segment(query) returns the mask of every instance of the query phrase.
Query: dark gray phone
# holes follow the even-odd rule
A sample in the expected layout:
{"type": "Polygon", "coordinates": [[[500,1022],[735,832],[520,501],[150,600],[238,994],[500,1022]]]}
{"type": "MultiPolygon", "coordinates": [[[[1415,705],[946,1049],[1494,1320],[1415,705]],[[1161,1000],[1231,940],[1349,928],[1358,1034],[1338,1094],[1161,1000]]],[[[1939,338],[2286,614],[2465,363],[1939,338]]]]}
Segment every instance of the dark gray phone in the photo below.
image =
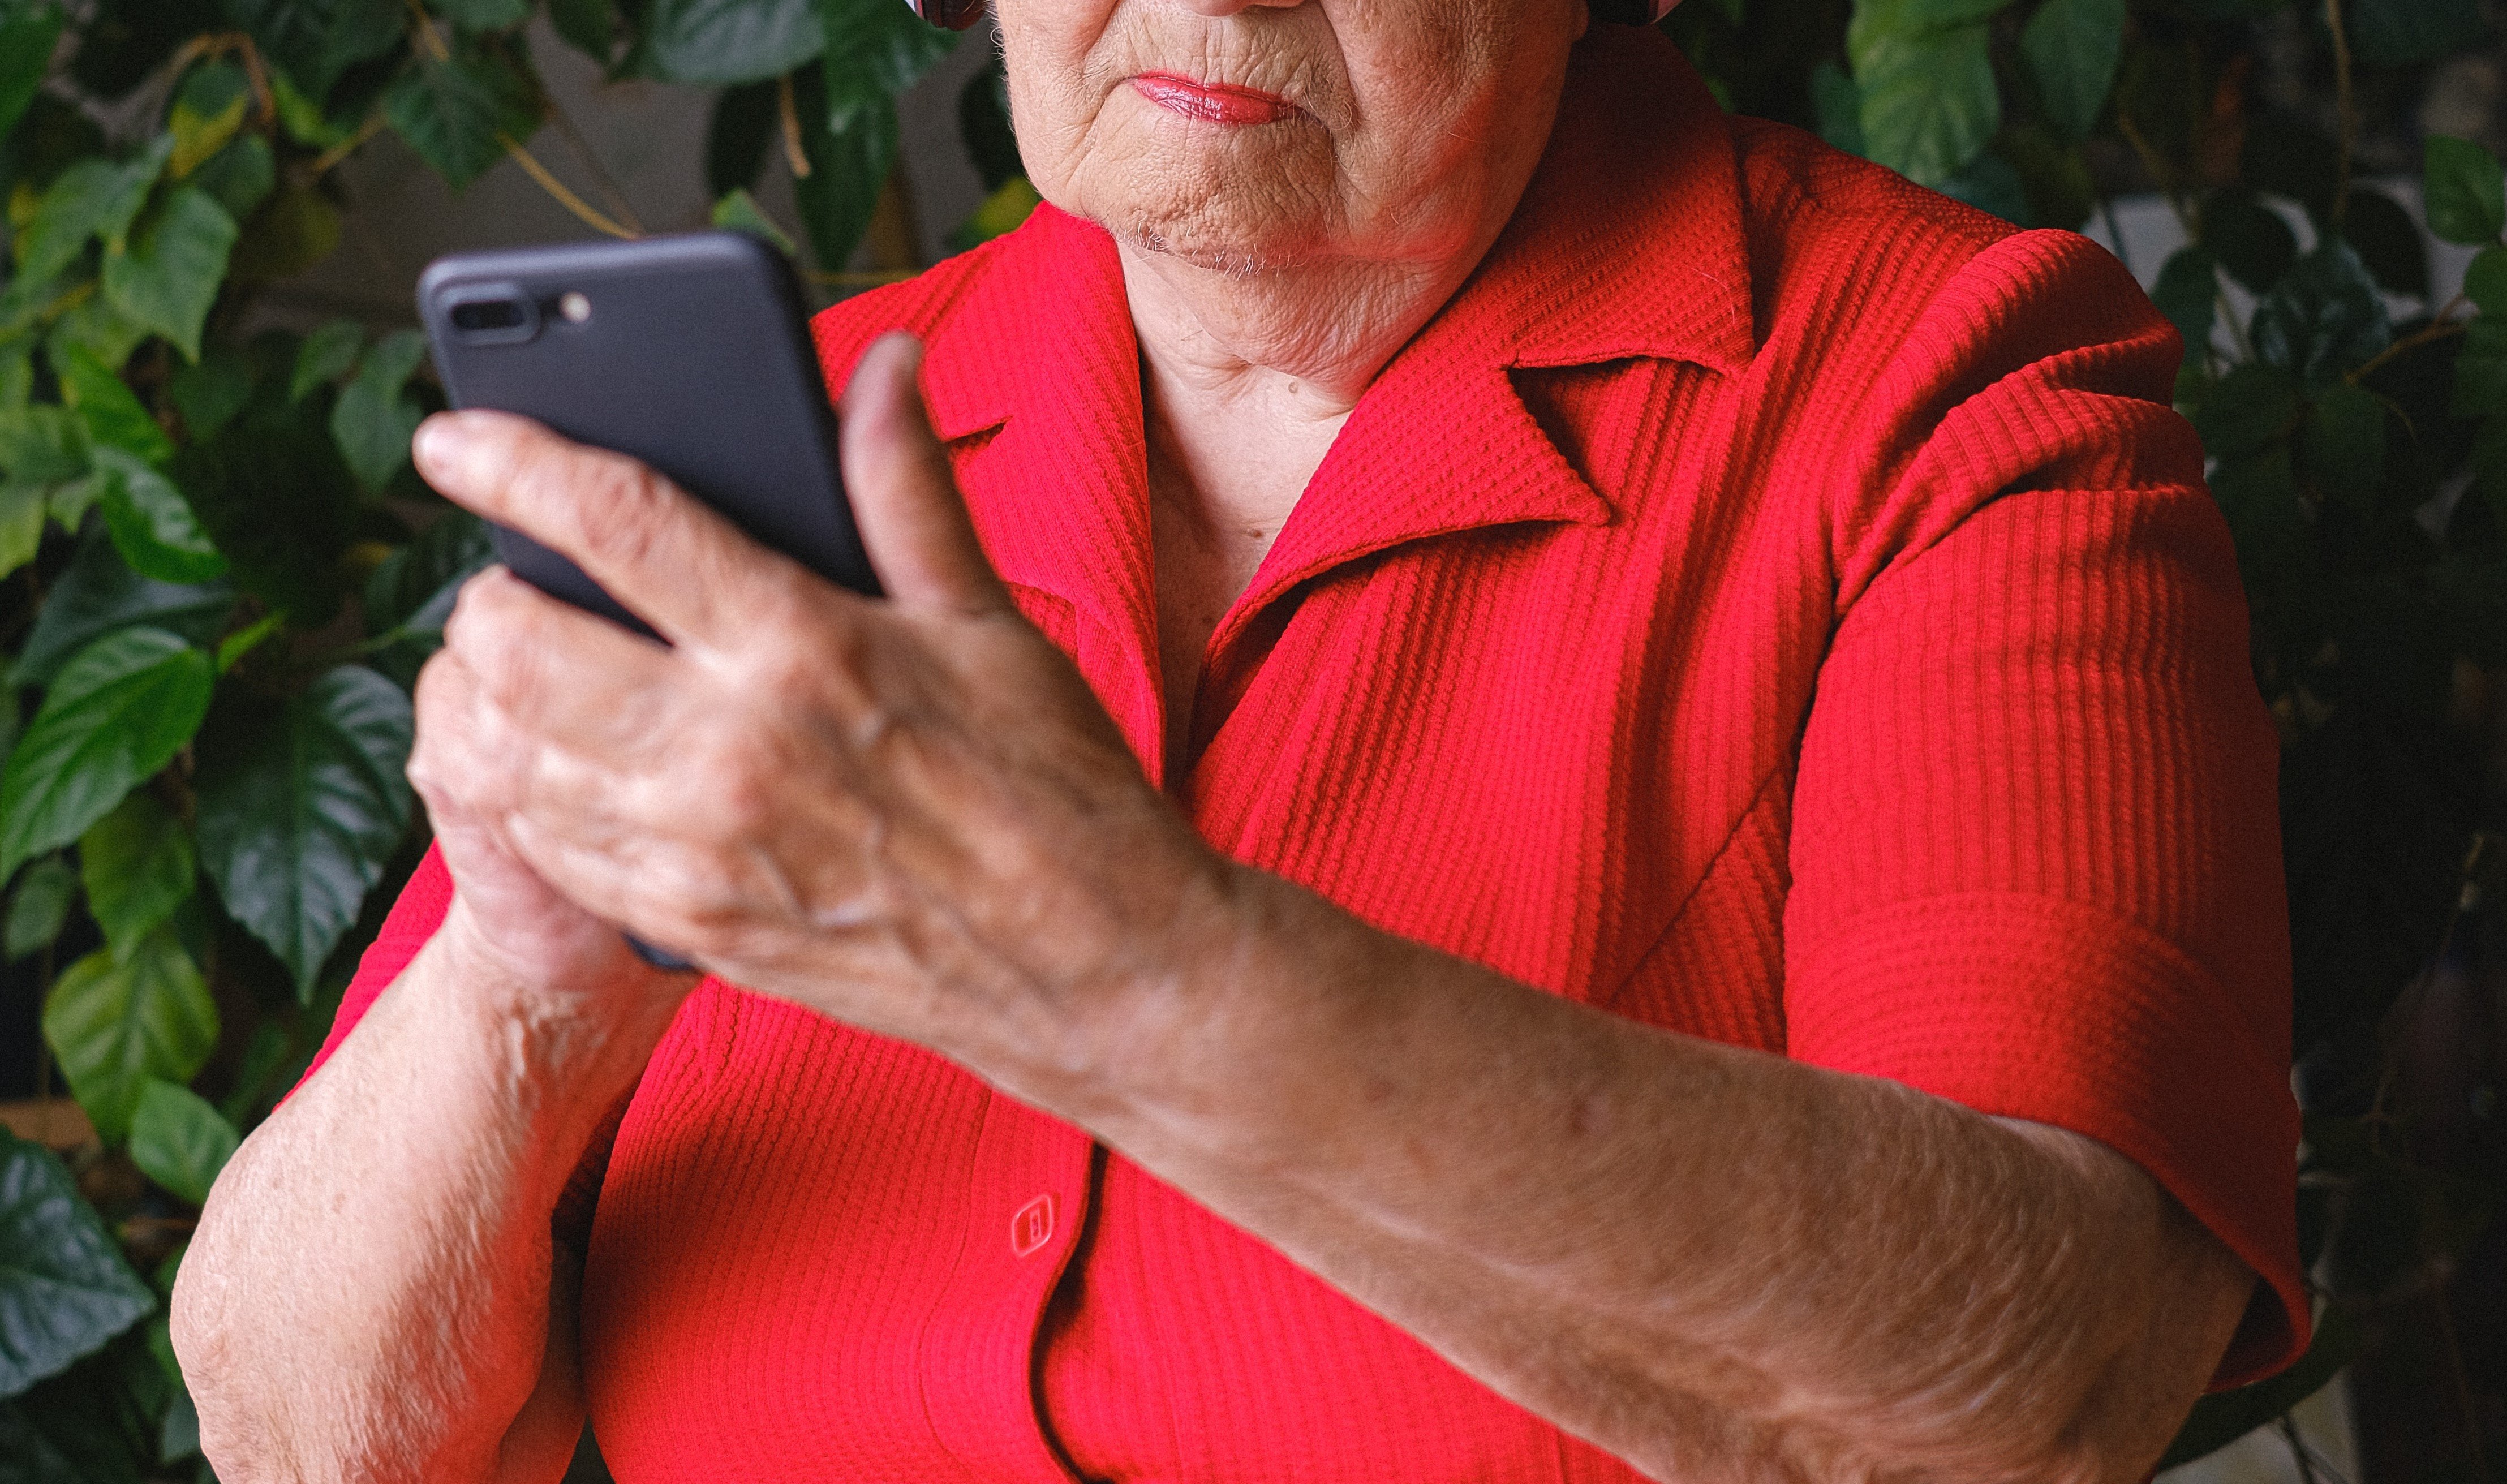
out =
{"type": "MultiPolygon", "coordinates": [[[[451,405],[527,415],[569,439],[630,454],[654,468],[757,538],[845,588],[875,597],[880,587],[860,545],[837,470],[835,422],[792,270],[771,246],[740,233],[699,234],[447,256],[428,266],[418,287],[418,309],[451,405]]],[[[567,560],[517,532],[500,528],[493,534],[499,556],[512,570],[545,591],[647,633],[652,631],[567,560]]]]}
{"type": "MultiPolygon", "coordinates": [[[[448,256],[430,265],[419,281],[417,304],[451,405],[530,416],[567,438],[635,456],[726,516],[757,541],[791,556],[833,583],[872,597],[881,591],[858,538],[838,472],[835,423],[792,270],[773,248],[742,234],[704,234],[448,256]]],[[[654,632],[566,559],[514,530],[497,527],[493,537],[499,557],[513,571],[545,591],[649,635],[654,632]]],[[[688,968],[687,962],[630,938],[636,953],[665,969],[688,968]]]]}

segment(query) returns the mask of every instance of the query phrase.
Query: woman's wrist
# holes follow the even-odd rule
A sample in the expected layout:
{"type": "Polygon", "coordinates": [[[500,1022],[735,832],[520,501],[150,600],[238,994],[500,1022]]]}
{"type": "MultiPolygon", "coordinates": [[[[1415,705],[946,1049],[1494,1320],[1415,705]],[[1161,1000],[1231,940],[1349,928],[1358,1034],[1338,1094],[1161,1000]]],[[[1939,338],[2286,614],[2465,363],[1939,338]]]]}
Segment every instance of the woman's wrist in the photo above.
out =
{"type": "Polygon", "coordinates": [[[548,972],[505,949],[484,930],[456,896],[439,929],[413,963],[413,982],[395,988],[443,996],[448,1007],[469,1022],[489,1054],[490,1074],[526,1095],[547,1094],[591,1106],[595,1118],[636,1080],[690,987],[685,975],[665,975],[622,949],[608,974],[564,976],[548,972]]]}
{"type": "Polygon", "coordinates": [[[1383,1009],[1361,1002],[1390,991],[1410,945],[1383,934],[1293,884],[1213,853],[1214,867],[1173,894],[1163,926],[1117,959],[1073,1032],[1073,1067],[1084,1070],[1084,1081],[1057,1110],[1141,1158],[1222,1163],[1245,1170],[1295,1162],[1311,1151],[1316,1130],[1302,1095],[1347,1048],[1354,1027],[1383,1009]]]}

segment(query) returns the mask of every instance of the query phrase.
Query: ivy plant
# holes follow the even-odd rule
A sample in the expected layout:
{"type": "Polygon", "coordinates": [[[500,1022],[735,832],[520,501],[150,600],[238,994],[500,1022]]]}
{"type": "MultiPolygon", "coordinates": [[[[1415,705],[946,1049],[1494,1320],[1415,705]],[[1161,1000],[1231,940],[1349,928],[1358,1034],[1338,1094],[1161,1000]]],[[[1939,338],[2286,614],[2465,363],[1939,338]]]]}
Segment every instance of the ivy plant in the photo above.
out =
{"type": "MultiPolygon", "coordinates": [[[[416,331],[341,321],[278,330],[263,291],[321,262],[343,235],[339,168],[390,134],[458,189],[510,159],[597,232],[641,232],[625,202],[593,206],[536,160],[528,142],[553,110],[526,40],[542,23],[607,72],[718,89],[706,163],[721,223],[805,245],[820,284],[839,288],[891,181],[899,134],[895,100],[957,41],[883,0],[0,0],[0,951],[42,985],[43,1077],[77,1100],[93,1139],[58,1153],[0,1133],[0,1479],[88,1484],[207,1475],[188,1396],[165,1335],[165,1304],[188,1231],[227,1157],[308,1064],[363,943],[425,845],[404,769],[413,737],[409,689],[462,582],[489,558],[481,526],[425,490],[408,462],[411,431],[439,403],[416,331]],[[768,221],[749,190],[771,163],[795,175],[799,231],[768,221]]],[[[976,160],[998,197],[967,230],[978,238],[1012,227],[1028,204],[994,71],[979,72],[960,102],[976,160]]]]}

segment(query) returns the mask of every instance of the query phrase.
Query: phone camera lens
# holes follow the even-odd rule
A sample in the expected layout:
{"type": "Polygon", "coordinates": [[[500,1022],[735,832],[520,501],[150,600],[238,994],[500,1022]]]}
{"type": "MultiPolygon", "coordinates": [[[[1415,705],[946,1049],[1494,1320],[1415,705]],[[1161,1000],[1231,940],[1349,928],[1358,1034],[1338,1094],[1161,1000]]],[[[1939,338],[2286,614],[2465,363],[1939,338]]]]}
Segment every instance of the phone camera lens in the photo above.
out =
{"type": "Polygon", "coordinates": [[[473,332],[489,332],[521,328],[526,323],[526,310],[521,304],[511,300],[492,299],[471,301],[454,306],[450,313],[453,323],[459,330],[473,332]]]}

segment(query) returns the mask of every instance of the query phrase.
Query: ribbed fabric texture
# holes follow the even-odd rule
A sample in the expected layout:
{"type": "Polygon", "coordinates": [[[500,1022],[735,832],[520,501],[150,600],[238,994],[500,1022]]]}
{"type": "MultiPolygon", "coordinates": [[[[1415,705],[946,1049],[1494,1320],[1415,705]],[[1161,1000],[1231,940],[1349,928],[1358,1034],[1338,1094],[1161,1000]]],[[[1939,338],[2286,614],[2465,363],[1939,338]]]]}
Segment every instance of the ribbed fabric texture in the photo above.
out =
{"type": "MultiPolygon", "coordinates": [[[[2193,433],[2164,404],[2180,344],[2111,257],[2075,235],[2012,230],[1784,128],[1722,116],[1676,52],[1651,32],[1598,26],[1577,53],[1564,117],[1523,208],[1477,275],[1369,390],[1212,647],[1187,767],[1165,778],[1137,354],[1111,242],[1048,206],[1013,235],[822,315],[816,328],[835,385],[874,334],[903,326],[927,338],[926,389],[985,543],[1031,616],[1073,655],[1152,776],[1214,844],[1397,932],[1650,1024],[1910,1084],[1987,1111],[2081,1130],[2132,1156],[2269,1279],[2222,1382],[2285,1361],[2306,1327],[2294,1243],[2286,929],[2274,814],[2275,742],[2246,668],[2246,611],[2193,433]]],[[[682,1013],[623,1120],[594,1216],[582,1335],[601,1446],[622,1480],[1620,1481],[1634,1474],[1504,1400],[1188,1199],[935,1058],[709,982],[682,1013]]],[[[439,920],[450,886],[430,863],[366,962],[335,1040],[439,920]]]]}

